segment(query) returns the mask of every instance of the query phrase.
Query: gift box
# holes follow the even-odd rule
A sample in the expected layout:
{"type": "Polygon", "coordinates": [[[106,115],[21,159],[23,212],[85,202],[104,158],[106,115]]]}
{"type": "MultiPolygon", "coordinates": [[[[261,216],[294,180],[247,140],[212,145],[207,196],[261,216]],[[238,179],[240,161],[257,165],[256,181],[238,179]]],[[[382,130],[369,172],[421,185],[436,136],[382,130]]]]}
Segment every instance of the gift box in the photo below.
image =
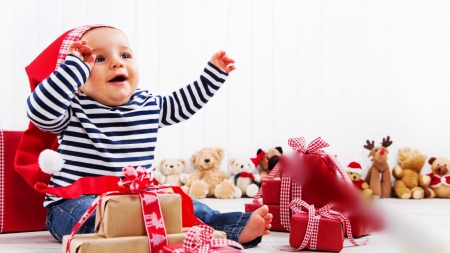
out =
{"type": "Polygon", "coordinates": [[[263,179],[261,182],[262,194],[262,198],[263,204],[272,205],[278,205],[280,204],[281,184],[281,179],[279,178],[274,178],[270,179],[263,179]]]}
{"type": "MultiPolygon", "coordinates": [[[[286,228],[285,228],[281,225],[280,214],[280,206],[278,205],[267,205],[269,209],[269,211],[273,216],[273,218],[271,224],[272,225],[270,229],[271,231],[286,232],[287,232],[286,228]]],[[[252,202],[250,203],[245,203],[245,212],[252,212],[254,211],[263,205],[262,203],[258,202],[259,203],[252,202]]]]}
{"type": "MultiPolygon", "coordinates": [[[[321,251],[326,251],[339,252],[343,249],[344,233],[341,222],[338,220],[321,217],[318,222],[318,227],[314,228],[317,236],[317,239],[314,246],[311,245],[313,240],[312,234],[304,249],[309,249],[321,251]]],[[[309,219],[308,214],[294,214],[291,219],[291,229],[289,239],[290,246],[295,248],[299,248],[302,244],[307,232],[308,220],[309,219]]]]}
{"type": "Polygon", "coordinates": [[[47,210],[43,206],[45,194],[39,193],[29,186],[22,176],[15,171],[14,162],[17,148],[21,140],[23,131],[4,131],[0,129],[0,233],[33,231],[46,230],[45,222],[47,210]]]}
{"type": "MultiPolygon", "coordinates": [[[[141,236],[146,235],[146,228],[143,217],[141,206],[141,202],[139,196],[135,194],[128,194],[126,195],[115,195],[105,196],[97,207],[95,231],[96,231],[97,235],[109,238],[128,236],[141,236]]],[[[182,231],[181,196],[179,194],[169,193],[159,193],[158,197],[160,204],[164,223],[167,234],[174,234],[183,232],[182,231]]]]}
{"type": "MultiPolygon", "coordinates": [[[[122,253],[126,252],[141,253],[149,253],[148,239],[147,236],[131,236],[111,238],[107,238],[94,234],[76,234],[73,238],[70,244],[70,253],[122,253]]],[[[175,234],[168,234],[167,237],[169,245],[182,243],[187,233],[177,233],[175,234]]],[[[226,239],[227,237],[225,232],[221,231],[214,231],[214,236],[217,238],[226,239]]],[[[69,236],[67,235],[63,237],[63,252],[65,252],[66,247],[69,236]]]]}
{"type": "MultiPolygon", "coordinates": [[[[166,253],[178,253],[185,252],[183,244],[182,243],[180,244],[176,244],[165,246],[163,248],[163,252],[166,253]]],[[[222,247],[214,248],[214,252],[230,252],[228,253],[237,252],[244,252],[240,250],[230,246],[224,246],[222,247]]]]}

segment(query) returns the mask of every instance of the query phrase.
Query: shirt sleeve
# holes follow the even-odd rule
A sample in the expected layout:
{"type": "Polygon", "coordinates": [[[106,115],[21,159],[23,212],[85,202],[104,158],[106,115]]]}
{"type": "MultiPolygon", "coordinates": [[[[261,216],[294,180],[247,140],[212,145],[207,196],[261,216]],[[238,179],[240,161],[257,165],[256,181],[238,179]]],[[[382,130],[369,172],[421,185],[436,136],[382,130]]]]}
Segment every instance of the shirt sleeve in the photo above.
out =
{"type": "Polygon", "coordinates": [[[85,83],[90,74],[90,69],[82,60],[74,55],[69,54],[63,64],[41,83],[37,86],[35,90],[27,99],[27,114],[32,123],[44,131],[48,131],[57,134],[63,131],[69,122],[70,114],[70,105],[73,98],[79,87],[85,83]]]}
{"type": "Polygon", "coordinates": [[[161,112],[159,118],[159,127],[169,126],[186,120],[193,116],[197,112],[209,101],[225,82],[229,74],[218,68],[209,61],[207,65],[204,69],[203,72],[197,80],[190,84],[166,96],[157,96],[156,98],[160,107],[161,112]]]}

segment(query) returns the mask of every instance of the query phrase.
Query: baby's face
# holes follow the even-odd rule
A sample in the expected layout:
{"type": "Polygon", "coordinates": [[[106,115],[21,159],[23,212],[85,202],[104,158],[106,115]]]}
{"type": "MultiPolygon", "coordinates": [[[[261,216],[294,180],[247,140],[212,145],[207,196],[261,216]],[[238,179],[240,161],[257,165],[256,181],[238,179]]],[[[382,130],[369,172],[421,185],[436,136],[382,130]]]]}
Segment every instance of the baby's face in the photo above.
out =
{"type": "Polygon", "coordinates": [[[130,98],[137,88],[139,79],[138,68],[127,37],[122,31],[112,28],[95,28],[85,33],[81,39],[87,41],[87,45],[92,48],[92,53],[96,55],[96,59],[90,75],[86,83],[80,87],[81,91],[98,102],[110,106],[117,106],[125,104],[130,98]]]}

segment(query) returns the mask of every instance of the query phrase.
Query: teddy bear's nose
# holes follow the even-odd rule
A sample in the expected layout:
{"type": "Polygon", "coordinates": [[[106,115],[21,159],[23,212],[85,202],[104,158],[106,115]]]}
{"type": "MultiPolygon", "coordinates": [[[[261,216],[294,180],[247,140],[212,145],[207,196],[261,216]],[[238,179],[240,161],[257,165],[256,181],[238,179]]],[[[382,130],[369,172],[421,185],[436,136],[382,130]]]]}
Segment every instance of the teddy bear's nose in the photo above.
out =
{"type": "Polygon", "coordinates": [[[244,165],[241,165],[241,169],[245,168],[244,167],[244,165]]]}
{"type": "Polygon", "coordinates": [[[205,159],[205,161],[204,159],[205,163],[209,163],[210,161],[210,159],[205,159]]]}
{"type": "Polygon", "coordinates": [[[172,168],[175,166],[171,165],[168,167],[172,168]]]}

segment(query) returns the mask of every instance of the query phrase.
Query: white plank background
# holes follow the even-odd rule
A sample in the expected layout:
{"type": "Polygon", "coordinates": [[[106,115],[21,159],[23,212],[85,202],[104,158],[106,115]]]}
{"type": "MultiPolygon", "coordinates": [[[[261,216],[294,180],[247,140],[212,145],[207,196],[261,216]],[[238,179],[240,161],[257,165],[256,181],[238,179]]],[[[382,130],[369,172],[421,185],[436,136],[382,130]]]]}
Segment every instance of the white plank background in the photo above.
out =
{"type": "MultiPolygon", "coordinates": [[[[191,154],[203,147],[223,147],[227,153],[221,168],[227,170],[227,160],[232,157],[254,157],[258,148],[265,149],[281,145],[286,152],[290,151],[287,141],[288,137],[305,136],[308,142],[321,135],[332,145],[325,150],[338,156],[344,166],[353,160],[360,162],[365,169],[369,166],[368,151],[362,148],[368,138],[378,143],[389,134],[393,141],[389,160],[391,167],[396,164],[397,150],[405,146],[418,148],[430,156],[442,156],[450,158],[449,142],[450,138],[450,2],[445,0],[428,1],[406,0],[311,0],[307,1],[287,0],[184,0],[0,0],[0,44],[2,51],[0,93],[0,128],[11,130],[25,130],[28,123],[25,111],[25,102],[29,92],[28,81],[24,69],[48,44],[65,31],[84,24],[101,23],[116,26],[127,34],[137,55],[140,67],[140,86],[156,94],[164,94],[194,80],[214,52],[220,49],[226,50],[236,61],[237,70],[231,74],[226,84],[205,108],[188,121],[160,131],[157,161],[163,158],[181,158],[189,160],[191,154]]],[[[423,173],[430,171],[427,164],[423,173]]]]}

